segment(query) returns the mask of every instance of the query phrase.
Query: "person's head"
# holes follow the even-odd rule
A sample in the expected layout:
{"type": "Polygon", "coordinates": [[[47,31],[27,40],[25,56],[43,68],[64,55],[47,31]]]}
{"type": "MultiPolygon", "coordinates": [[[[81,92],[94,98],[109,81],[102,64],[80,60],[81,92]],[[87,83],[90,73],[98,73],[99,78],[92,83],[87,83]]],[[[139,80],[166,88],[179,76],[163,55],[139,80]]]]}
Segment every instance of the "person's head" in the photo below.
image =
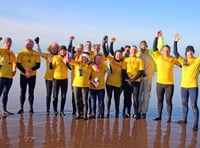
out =
{"type": "Polygon", "coordinates": [[[33,49],[34,45],[34,43],[32,39],[26,39],[24,43],[26,49],[31,50],[33,49]]]}
{"type": "Polygon", "coordinates": [[[186,47],[185,52],[185,56],[188,58],[193,58],[194,56],[195,51],[193,47],[193,46],[190,45],[186,47]]]}
{"type": "Polygon", "coordinates": [[[54,55],[58,53],[59,49],[59,47],[58,43],[54,42],[52,42],[51,44],[50,42],[49,48],[48,46],[47,51],[51,53],[51,54],[55,54],[54,55]]]}
{"type": "Polygon", "coordinates": [[[76,51],[78,55],[82,54],[84,49],[84,48],[83,44],[78,44],[76,47],[76,51]]]}
{"type": "Polygon", "coordinates": [[[137,46],[136,45],[132,45],[130,49],[130,56],[136,56],[137,52],[137,46]]]}
{"type": "Polygon", "coordinates": [[[92,45],[91,41],[86,41],[85,46],[85,48],[88,52],[91,51],[92,45]]]}
{"type": "Polygon", "coordinates": [[[116,50],[114,53],[114,59],[118,61],[122,60],[122,51],[120,50],[116,50]]]}
{"type": "Polygon", "coordinates": [[[100,54],[96,54],[94,57],[94,63],[98,65],[100,65],[102,62],[102,55],[100,54]]]}
{"type": "Polygon", "coordinates": [[[88,52],[83,52],[81,55],[79,60],[84,63],[88,63],[90,59],[88,52]]]}
{"type": "Polygon", "coordinates": [[[142,53],[145,53],[148,46],[146,41],[144,40],[140,42],[140,49],[142,53]]]}
{"type": "Polygon", "coordinates": [[[99,53],[100,49],[100,44],[94,44],[93,47],[94,53],[99,53]]]}
{"type": "Polygon", "coordinates": [[[124,55],[125,57],[129,57],[130,53],[130,46],[128,45],[127,44],[124,48],[124,55]]]}
{"type": "Polygon", "coordinates": [[[3,44],[4,48],[9,49],[11,48],[12,44],[12,39],[9,37],[5,37],[7,38],[4,38],[3,44]]]}
{"type": "Polygon", "coordinates": [[[67,49],[65,45],[61,45],[59,48],[59,54],[64,57],[66,54],[67,49]]]}
{"type": "Polygon", "coordinates": [[[169,56],[170,55],[170,51],[171,49],[169,45],[164,45],[162,52],[163,56],[169,56]]]}

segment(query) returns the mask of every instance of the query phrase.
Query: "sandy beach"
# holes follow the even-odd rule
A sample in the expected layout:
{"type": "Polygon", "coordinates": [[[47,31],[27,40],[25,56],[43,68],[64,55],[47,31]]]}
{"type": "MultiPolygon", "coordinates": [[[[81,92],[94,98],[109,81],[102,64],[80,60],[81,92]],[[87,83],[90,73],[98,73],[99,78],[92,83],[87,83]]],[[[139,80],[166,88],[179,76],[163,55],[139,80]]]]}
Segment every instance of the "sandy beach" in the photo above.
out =
{"type": "Polygon", "coordinates": [[[192,128],[192,123],[189,122],[187,125],[180,125],[174,122],[170,123],[166,123],[166,121],[154,121],[151,119],[147,119],[135,120],[132,118],[115,118],[113,117],[101,119],[93,119],[85,121],[83,120],[77,120],[69,113],[64,117],[49,115],[45,115],[45,113],[37,112],[31,115],[27,112],[22,115],[15,114],[2,119],[0,119],[0,148],[17,148],[15,147],[23,148],[30,148],[35,147],[40,148],[53,148],[57,147],[62,148],[68,147],[73,148],[106,147],[110,148],[115,147],[125,148],[130,147],[138,147],[142,148],[151,147],[157,148],[164,147],[200,147],[200,141],[199,132],[193,132],[191,128],[192,128]]]}

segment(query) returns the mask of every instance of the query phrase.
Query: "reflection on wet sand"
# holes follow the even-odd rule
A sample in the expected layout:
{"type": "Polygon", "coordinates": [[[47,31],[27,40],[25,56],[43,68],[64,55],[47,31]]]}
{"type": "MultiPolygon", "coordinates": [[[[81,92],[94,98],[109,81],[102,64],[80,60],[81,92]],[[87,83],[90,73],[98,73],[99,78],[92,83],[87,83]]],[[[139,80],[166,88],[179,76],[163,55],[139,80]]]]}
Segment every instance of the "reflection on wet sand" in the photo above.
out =
{"type": "Polygon", "coordinates": [[[150,147],[181,147],[200,147],[200,139],[198,136],[198,132],[192,132],[190,124],[185,125],[181,125],[174,123],[166,123],[163,121],[142,120],[138,120],[118,118],[92,119],[87,121],[81,120],[75,120],[72,116],[68,115],[64,117],[56,116],[49,116],[38,114],[32,115],[19,115],[10,116],[4,119],[0,119],[1,123],[0,134],[0,147],[4,148],[11,147],[27,148],[37,147],[50,148],[59,147],[63,148],[68,147],[72,148],[81,147],[139,147],[143,148],[150,147]]]}
{"type": "Polygon", "coordinates": [[[34,147],[34,142],[33,127],[33,118],[34,117],[30,116],[29,117],[28,123],[27,130],[26,132],[26,128],[24,120],[24,116],[22,115],[20,115],[19,118],[19,138],[18,147],[30,147],[30,148],[34,147]]]}
{"type": "Polygon", "coordinates": [[[6,147],[10,147],[11,143],[10,145],[10,140],[8,135],[7,124],[7,120],[5,119],[2,120],[1,130],[2,134],[1,132],[2,138],[0,140],[0,146],[1,148],[1,142],[3,145],[2,146],[5,145],[6,147]]]}

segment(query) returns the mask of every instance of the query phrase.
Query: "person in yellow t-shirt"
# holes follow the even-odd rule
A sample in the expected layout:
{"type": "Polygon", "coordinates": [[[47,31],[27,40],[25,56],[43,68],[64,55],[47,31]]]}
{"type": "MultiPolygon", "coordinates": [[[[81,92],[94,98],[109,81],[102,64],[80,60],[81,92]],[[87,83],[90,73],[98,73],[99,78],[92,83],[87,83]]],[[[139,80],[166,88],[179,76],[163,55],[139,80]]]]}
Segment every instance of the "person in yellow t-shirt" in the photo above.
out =
{"type": "MultiPolygon", "coordinates": [[[[74,60],[75,59],[78,59],[80,55],[83,51],[83,48],[81,46],[77,46],[76,50],[75,52],[75,47],[73,45],[73,41],[75,38],[74,36],[70,36],[69,39],[68,51],[69,57],[72,56],[72,52],[73,52],[73,56],[75,56],[74,60]]],[[[71,70],[71,93],[72,99],[71,97],[72,105],[72,115],[75,115],[76,114],[76,110],[75,101],[73,87],[72,85],[74,77],[74,67],[71,65],[70,64],[71,70]]]]}
{"type": "Polygon", "coordinates": [[[58,55],[53,56],[52,61],[50,63],[50,68],[53,69],[53,103],[54,115],[57,116],[58,112],[57,107],[58,103],[58,99],[59,89],[61,90],[61,94],[60,111],[60,116],[65,116],[64,109],[66,101],[66,98],[68,86],[68,68],[67,64],[65,57],[66,57],[67,49],[65,45],[61,45],[59,48],[59,52],[58,55]]]}
{"type": "Polygon", "coordinates": [[[157,68],[157,76],[156,89],[158,104],[157,103],[158,109],[158,116],[153,120],[161,120],[162,118],[162,112],[163,106],[164,96],[166,97],[167,109],[168,117],[167,122],[171,122],[172,106],[172,101],[174,89],[174,75],[173,68],[174,70],[174,65],[180,66],[180,65],[176,58],[172,57],[170,54],[170,46],[168,45],[164,45],[162,52],[162,54],[158,49],[158,45],[157,47],[158,39],[161,35],[162,37],[162,31],[159,30],[156,35],[155,40],[154,38],[153,48],[154,52],[153,53],[154,55],[157,68]]]}
{"type": "MultiPolygon", "coordinates": [[[[108,65],[109,66],[110,66],[111,71],[107,74],[106,85],[106,91],[107,95],[106,100],[106,108],[107,112],[106,116],[109,117],[110,115],[110,109],[112,97],[113,92],[114,94],[115,112],[115,117],[118,118],[119,116],[119,109],[120,97],[122,88],[122,72],[121,74],[123,62],[122,51],[119,49],[114,51],[113,49],[113,45],[116,40],[116,38],[112,37],[114,38],[111,38],[110,48],[109,51],[111,52],[107,53],[106,54],[106,50],[104,50],[104,56],[105,54],[107,59],[108,65]],[[110,56],[109,53],[112,55],[114,56],[110,56]]],[[[106,44],[108,44],[108,42],[109,41],[105,40],[102,42],[104,43],[103,47],[105,48],[106,44]]]]}
{"type": "Polygon", "coordinates": [[[104,102],[105,94],[105,75],[108,70],[108,69],[107,65],[103,64],[102,61],[103,59],[101,54],[96,54],[94,57],[94,64],[92,64],[92,69],[90,79],[90,96],[91,100],[92,114],[91,113],[90,118],[95,118],[96,114],[96,101],[98,98],[98,117],[103,118],[104,118],[105,106],[104,102]]]}
{"type": "Polygon", "coordinates": [[[144,71],[144,64],[141,58],[140,58],[136,56],[137,52],[137,46],[133,45],[132,44],[130,51],[130,56],[123,61],[122,72],[122,78],[124,82],[128,84],[123,86],[127,88],[124,88],[125,100],[125,108],[127,109],[127,113],[125,113],[125,117],[130,117],[132,101],[131,102],[132,98],[131,96],[133,92],[134,110],[133,118],[137,120],[138,119],[140,119],[139,110],[139,101],[138,99],[140,86],[141,76],[143,75],[144,71]]]}
{"type": "Polygon", "coordinates": [[[19,51],[17,57],[17,67],[20,71],[20,86],[21,90],[20,99],[20,108],[18,112],[18,114],[22,114],[24,111],[23,107],[24,107],[25,100],[26,96],[26,91],[28,85],[29,99],[29,104],[30,106],[29,113],[34,113],[33,107],[34,99],[34,92],[36,81],[36,73],[37,71],[40,67],[40,57],[39,53],[34,50],[33,51],[34,43],[32,39],[28,39],[24,41],[25,49],[19,51]]]}
{"type": "Polygon", "coordinates": [[[44,78],[45,79],[46,91],[46,114],[49,115],[50,113],[50,106],[52,94],[53,82],[53,71],[54,73],[53,69],[50,69],[50,62],[53,57],[54,56],[58,54],[59,47],[58,43],[54,42],[50,43],[50,44],[47,49],[48,53],[44,53],[42,52],[40,47],[39,45],[39,41],[35,43],[39,46],[38,47],[37,50],[41,57],[45,59],[46,63],[46,70],[44,78]]]}
{"type": "MultiPolygon", "coordinates": [[[[121,94],[123,92],[124,99],[123,102],[122,114],[123,118],[126,118],[126,109],[127,109],[126,104],[126,100],[125,97],[126,99],[126,94],[124,92],[124,88],[125,90],[128,86],[129,88],[128,83],[124,82],[123,78],[122,80],[121,90],[121,94]]],[[[122,56],[123,60],[123,61],[127,58],[128,58],[130,54],[130,50],[131,46],[129,45],[125,45],[125,47],[121,47],[121,50],[123,54],[123,58],[122,56]]]]}
{"type": "Polygon", "coordinates": [[[0,97],[3,93],[2,100],[3,107],[2,110],[2,116],[13,115],[13,113],[9,112],[7,109],[8,96],[10,88],[11,88],[13,80],[13,76],[15,76],[16,70],[16,57],[13,51],[10,49],[12,45],[12,39],[9,37],[5,38],[4,37],[3,46],[1,49],[0,47],[0,97]]]}
{"type": "Polygon", "coordinates": [[[87,120],[88,104],[89,83],[89,82],[91,71],[91,64],[89,64],[90,58],[88,52],[83,52],[80,56],[78,61],[77,61],[73,59],[70,62],[69,60],[69,64],[73,66],[74,68],[74,78],[72,84],[74,93],[76,109],[76,119],[79,119],[84,118],[84,120],[87,120]],[[82,114],[82,110],[83,112],[83,117],[82,114]]]}
{"type": "Polygon", "coordinates": [[[177,45],[180,38],[179,34],[175,34],[174,39],[174,54],[182,66],[181,88],[182,107],[183,109],[183,119],[176,122],[178,123],[185,124],[187,123],[188,109],[188,101],[190,97],[190,100],[193,112],[194,120],[193,126],[192,129],[193,131],[197,131],[198,130],[199,116],[199,111],[197,101],[198,103],[198,79],[200,64],[200,57],[195,57],[194,55],[195,51],[193,46],[190,45],[186,47],[185,52],[185,57],[180,56],[177,50],[177,45]]]}

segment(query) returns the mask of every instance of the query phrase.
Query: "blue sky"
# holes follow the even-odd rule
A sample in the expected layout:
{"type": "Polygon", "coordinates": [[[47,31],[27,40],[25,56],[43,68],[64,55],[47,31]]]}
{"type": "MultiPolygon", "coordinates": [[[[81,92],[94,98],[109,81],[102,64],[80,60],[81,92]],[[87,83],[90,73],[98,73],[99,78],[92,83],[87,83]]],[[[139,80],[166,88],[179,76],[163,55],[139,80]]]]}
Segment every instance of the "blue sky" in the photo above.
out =
{"type": "Polygon", "coordinates": [[[36,36],[40,36],[42,50],[45,51],[49,43],[55,41],[61,44],[68,44],[70,34],[75,36],[74,45],[90,40],[94,43],[101,43],[103,37],[106,33],[110,37],[116,37],[117,39],[114,48],[116,49],[127,44],[132,45],[134,44],[138,46],[141,40],[145,40],[148,42],[149,48],[152,48],[152,43],[157,30],[162,29],[165,40],[165,44],[169,44],[172,48],[173,42],[173,35],[177,32],[181,34],[181,39],[179,43],[180,53],[184,53],[184,50],[187,45],[193,45],[196,50],[198,56],[200,52],[197,51],[200,46],[200,40],[199,33],[200,21],[199,17],[200,11],[199,6],[200,6],[198,1],[186,1],[170,0],[166,1],[152,0],[86,0],[40,0],[28,1],[22,0],[16,1],[1,1],[0,16],[0,36],[4,37],[8,36],[12,37],[13,41],[12,50],[16,52],[23,48],[23,43],[25,39],[30,38],[34,39],[36,36]]]}

